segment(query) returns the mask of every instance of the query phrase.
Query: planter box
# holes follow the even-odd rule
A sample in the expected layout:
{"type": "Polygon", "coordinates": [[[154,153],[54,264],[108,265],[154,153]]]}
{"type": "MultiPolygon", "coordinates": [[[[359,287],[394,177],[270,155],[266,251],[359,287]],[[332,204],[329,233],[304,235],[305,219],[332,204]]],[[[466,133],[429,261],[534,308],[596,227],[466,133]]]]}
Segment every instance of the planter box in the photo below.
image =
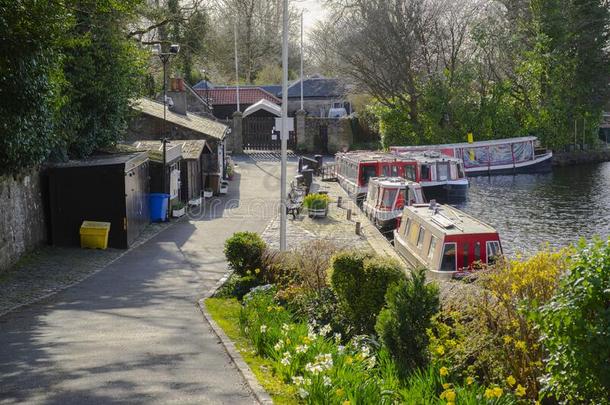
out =
{"type": "Polygon", "coordinates": [[[172,210],[172,217],[177,218],[184,216],[186,212],[186,207],[184,207],[180,209],[176,209],[172,210]]]}
{"type": "Polygon", "coordinates": [[[213,191],[209,190],[211,191],[204,191],[203,193],[203,197],[205,198],[209,198],[213,197],[213,191]]]}
{"type": "Polygon", "coordinates": [[[220,186],[220,194],[227,194],[228,192],[228,182],[224,180],[222,180],[220,186]]]}
{"type": "Polygon", "coordinates": [[[308,216],[311,218],[323,218],[327,216],[328,212],[328,207],[324,207],[326,208],[316,209],[308,209],[308,216]]]}

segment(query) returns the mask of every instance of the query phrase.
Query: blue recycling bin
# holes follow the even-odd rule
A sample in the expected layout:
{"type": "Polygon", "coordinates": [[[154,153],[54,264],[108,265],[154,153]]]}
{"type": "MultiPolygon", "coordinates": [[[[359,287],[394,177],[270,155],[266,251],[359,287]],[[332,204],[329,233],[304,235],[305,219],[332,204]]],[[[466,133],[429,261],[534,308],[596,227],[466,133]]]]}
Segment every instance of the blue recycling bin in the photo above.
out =
{"type": "Polygon", "coordinates": [[[169,194],[159,193],[151,193],[149,196],[149,201],[151,220],[153,222],[163,222],[167,220],[168,207],[169,201],[169,194]]]}

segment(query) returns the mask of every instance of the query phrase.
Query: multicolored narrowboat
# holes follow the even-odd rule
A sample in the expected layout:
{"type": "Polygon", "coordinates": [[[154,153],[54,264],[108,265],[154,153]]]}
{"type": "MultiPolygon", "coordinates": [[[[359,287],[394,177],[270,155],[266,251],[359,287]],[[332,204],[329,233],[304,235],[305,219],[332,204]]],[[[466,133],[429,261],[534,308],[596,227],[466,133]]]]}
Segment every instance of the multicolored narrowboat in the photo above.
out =
{"type": "Polygon", "coordinates": [[[477,267],[477,263],[489,264],[494,262],[502,253],[502,248],[498,232],[492,227],[457,209],[447,205],[440,205],[431,200],[430,204],[417,204],[410,206],[405,206],[399,228],[394,231],[394,246],[397,251],[413,268],[424,267],[428,269],[433,278],[450,278],[466,274],[470,272],[477,267]]]}
{"type": "Polygon", "coordinates": [[[533,136],[466,143],[462,143],[435,145],[407,146],[396,146],[390,147],[391,152],[398,154],[409,152],[437,151],[445,155],[457,158],[463,161],[466,174],[470,176],[480,175],[526,173],[545,172],[551,170],[553,152],[548,150],[537,147],[538,139],[533,136]]]}
{"type": "Polygon", "coordinates": [[[422,187],[427,198],[435,198],[441,201],[458,200],[465,198],[468,186],[468,181],[465,175],[462,160],[442,155],[436,152],[422,153],[403,153],[397,154],[369,151],[355,151],[335,154],[335,163],[336,176],[340,184],[350,196],[360,202],[364,200],[367,193],[369,180],[374,177],[400,177],[410,181],[418,182],[422,187]]]}
{"type": "Polygon", "coordinates": [[[382,231],[395,229],[397,225],[398,220],[402,215],[403,209],[405,205],[421,204],[425,203],[424,195],[420,184],[398,177],[381,177],[379,178],[371,178],[369,181],[367,197],[363,202],[362,209],[371,221],[382,231]]]}

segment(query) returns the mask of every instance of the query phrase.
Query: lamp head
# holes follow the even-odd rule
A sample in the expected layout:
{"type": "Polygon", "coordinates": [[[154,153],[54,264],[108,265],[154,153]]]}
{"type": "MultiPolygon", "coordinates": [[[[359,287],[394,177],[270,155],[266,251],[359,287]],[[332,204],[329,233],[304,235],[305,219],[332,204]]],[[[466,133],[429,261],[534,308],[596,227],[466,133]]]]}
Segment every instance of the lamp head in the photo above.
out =
{"type": "Polygon", "coordinates": [[[178,54],[180,49],[180,45],[176,44],[172,44],[169,49],[169,53],[174,54],[178,54]]]}

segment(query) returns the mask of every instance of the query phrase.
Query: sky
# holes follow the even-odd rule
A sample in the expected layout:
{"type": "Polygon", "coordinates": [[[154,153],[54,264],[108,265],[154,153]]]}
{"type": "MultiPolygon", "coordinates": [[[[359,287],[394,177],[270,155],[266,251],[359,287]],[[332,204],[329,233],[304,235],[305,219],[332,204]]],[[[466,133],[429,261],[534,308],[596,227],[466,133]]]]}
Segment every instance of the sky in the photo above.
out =
{"type": "Polygon", "coordinates": [[[315,25],[316,22],[322,19],[324,15],[324,11],[321,0],[292,0],[293,4],[298,8],[304,11],[304,29],[305,33],[309,32],[315,25]]]}

